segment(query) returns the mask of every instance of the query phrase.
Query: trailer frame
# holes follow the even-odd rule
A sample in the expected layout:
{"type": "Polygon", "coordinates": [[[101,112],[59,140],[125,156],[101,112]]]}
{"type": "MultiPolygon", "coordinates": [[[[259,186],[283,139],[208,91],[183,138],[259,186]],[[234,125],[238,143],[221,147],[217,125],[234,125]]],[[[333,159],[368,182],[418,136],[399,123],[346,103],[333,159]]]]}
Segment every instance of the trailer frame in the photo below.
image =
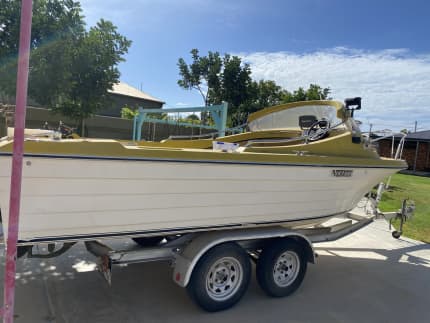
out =
{"type": "MultiPolygon", "coordinates": [[[[414,207],[413,202],[404,200],[401,209],[396,212],[381,212],[377,206],[384,187],[380,186],[376,198],[366,197],[351,211],[320,224],[312,226],[291,228],[280,225],[202,231],[170,236],[151,246],[120,250],[116,250],[101,241],[83,241],[88,252],[96,257],[97,268],[110,286],[112,282],[112,271],[114,266],[157,261],[168,261],[173,268],[172,278],[175,283],[187,289],[191,297],[206,311],[217,311],[231,307],[240,300],[246,290],[250,275],[249,258],[256,263],[257,281],[268,295],[277,297],[289,295],[299,287],[304,277],[308,263],[315,263],[317,255],[312,244],[316,243],[337,240],[362,228],[380,217],[390,221],[394,218],[400,219],[401,226],[413,213],[414,207]],[[237,293],[230,296],[228,288],[234,288],[237,293]],[[235,279],[240,278],[244,283],[236,283],[235,279]],[[224,274],[231,269],[232,273],[224,274]],[[280,280],[278,285],[276,279],[280,280]]],[[[22,246],[23,250],[22,255],[26,254],[30,258],[53,258],[67,251],[79,241],[63,243],[58,249],[58,244],[48,244],[47,253],[33,253],[33,246],[22,246]]],[[[393,231],[393,237],[398,238],[402,232],[401,227],[399,231],[393,231]]]]}

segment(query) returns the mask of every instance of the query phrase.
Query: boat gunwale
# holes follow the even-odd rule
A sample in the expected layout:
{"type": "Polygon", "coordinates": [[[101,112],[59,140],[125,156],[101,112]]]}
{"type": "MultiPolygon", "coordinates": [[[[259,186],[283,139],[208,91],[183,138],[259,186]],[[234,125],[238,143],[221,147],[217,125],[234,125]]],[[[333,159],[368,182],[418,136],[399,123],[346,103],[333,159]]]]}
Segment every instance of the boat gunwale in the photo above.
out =
{"type": "MultiPolygon", "coordinates": [[[[159,162],[182,163],[217,164],[250,165],[273,166],[308,167],[344,168],[363,168],[367,169],[372,168],[399,169],[399,170],[407,168],[407,165],[404,160],[398,160],[386,158],[381,159],[359,158],[344,158],[356,161],[359,160],[362,162],[375,162],[377,163],[365,165],[349,163],[322,163],[305,161],[301,162],[281,162],[259,161],[226,159],[228,160],[210,159],[191,159],[169,158],[142,157],[128,156],[101,156],[97,155],[47,154],[42,154],[24,153],[23,157],[55,159],[76,159],[99,160],[121,161],[142,162],[159,162]],[[387,165],[387,161],[394,164],[387,165]]],[[[342,157],[323,156],[311,155],[283,154],[271,154],[265,153],[264,155],[282,155],[288,157],[300,159],[308,157],[313,159],[317,158],[322,159],[332,158],[337,159],[342,159],[342,157]]],[[[0,152],[0,157],[11,157],[13,153],[0,152]]],[[[220,154],[241,155],[233,153],[224,153],[220,152],[220,154]]],[[[257,153],[240,153],[244,154],[263,155],[257,153]]]]}

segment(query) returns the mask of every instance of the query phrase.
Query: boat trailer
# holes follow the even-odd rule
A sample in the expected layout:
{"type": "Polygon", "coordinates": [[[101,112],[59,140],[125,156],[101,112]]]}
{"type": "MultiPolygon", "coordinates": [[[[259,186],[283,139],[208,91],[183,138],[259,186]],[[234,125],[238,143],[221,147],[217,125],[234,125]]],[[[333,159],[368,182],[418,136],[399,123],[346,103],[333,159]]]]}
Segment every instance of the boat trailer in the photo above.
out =
{"type": "Polygon", "coordinates": [[[121,265],[159,261],[168,261],[173,268],[172,278],[175,283],[187,289],[191,297],[199,306],[208,311],[217,311],[229,308],[238,302],[243,295],[249,282],[251,269],[250,258],[256,265],[257,281],[262,289],[270,296],[275,297],[287,296],[295,291],[300,285],[303,279],[309,262],[314,264],[318,255],[314,252],[313,243],[333,241],[359,230],[377,219],[383,218],[389,222],[390,231],[393,219],[400,220],[399,230],[392,231],[392,236],[398,239],[403,231],[403,225],[413,214],[415,206],[411,200],[403,200],[401,208],[396,212],[381,212],[377,206],[385,186],[381,183],[375,195],[363,198],[353,210],[318,225],[290,228],[280,225],[196,232],[165,237],[163,240],[152,237],[131,237],[141,246],[120,250],[116,250],[101,241],[72,241],[54,244],[48,244],[46,248],[35,248],[35,246],[18,246],[18,257],[26,255],[30,258],[54,258],[66,252],[77,242],[84,242],[87,251],[96,257],[97,269],[108,283],[112,285],[112,272],[114,265],[121,265]],[[33,249],[43,251],[35,253],[33,249]]]}
{"type": "MultiPolygon", "coordinates": [[[[229,308],[238,302],[243,295],[249,283],[251,270],[250,259],[256,264],[256,275],[259,286],[271,297],[282,297],[293,293],[300,285],[304,277],[308,263],[314,263],[318,255],[314,252],[313,243],[333,241],[359,230],[376,219],[383,218],[391,222],[394,218],[400,220],[400,229],[391,233],[394,238],[400,238],[404,222],[412,216],[414,209],[414,203],[408,200],[403,201],[401,209],[396,212],[381,212],[377,207],[383,189],[380,185],[376,198],[366,197],[350,212],[317,225],[310,227],[287,228],[281,225],[189,233],[167,237],[160,242],[150,237],[140,237],[152,241],[150,246],[120,250],[116,250],[99,241],[84,241],[87,250],[96,257],[97,268],[110,286],[112,282],[112,272],[114,265],[120,265],[159,261],[168,261],[173,268],[172,280],[182,287],[186,288],[191,297],[199,306],[208,311],[217,311],[229,308]]],[[[31,248],[26,252],[29,258],[52,258],[64,253],[78,241],[65,243],[58,249],[54,244],[49,245],[46,254],[33,253],[31,248]]]]}

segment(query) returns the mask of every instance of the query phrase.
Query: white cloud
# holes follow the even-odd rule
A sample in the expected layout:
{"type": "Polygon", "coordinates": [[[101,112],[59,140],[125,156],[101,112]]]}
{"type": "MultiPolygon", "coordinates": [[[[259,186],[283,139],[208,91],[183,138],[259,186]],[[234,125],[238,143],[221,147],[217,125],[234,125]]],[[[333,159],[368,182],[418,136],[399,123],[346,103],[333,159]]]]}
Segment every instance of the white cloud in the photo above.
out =
{"type": "Polygon", "coordinates": [[[377,51],[370,51],[337,47],[336,48],[301,54],[286,52],[262,52],[239,54],[246,62],[250,63],[254,79],[271,79],[290,91],[302,87],[308,87],[312,82],[332,89],[332,97],[342,100],[347,97],[361,96],[363,100],[363,110],[355,114],[365,124],[372,123],[379,128],[390,128],[396,130],[404,128],[413,129],[415,120],[418,120],[418,130],[430,129],[430,55],[413,55],[406,49],[389,49],[377,51]]]}

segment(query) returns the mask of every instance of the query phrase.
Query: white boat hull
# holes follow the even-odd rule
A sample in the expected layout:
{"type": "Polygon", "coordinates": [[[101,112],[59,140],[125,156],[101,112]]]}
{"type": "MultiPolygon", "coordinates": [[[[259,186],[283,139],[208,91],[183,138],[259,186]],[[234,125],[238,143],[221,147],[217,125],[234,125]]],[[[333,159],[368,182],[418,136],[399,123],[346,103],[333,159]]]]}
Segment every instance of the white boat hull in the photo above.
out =
{"type": "MultiPolygon", "coordinates": [[[[261,225],[275,223],[285,223],[291,226],[307,223],[316,223],[352,209],[369,189],[398,169],[374,168],[243,164],[223,163],[140,161],[125,160],[24,157],[19,239],[20,243],[90,239],[126,235],[152,235],[231,227],[242,225],[261,225]],[[333,177],[333,169],[353,170],[351,177],[333,177]]],[[[0,203],[4,231],[6,235],[8,215],[11,157],[0,156],[0,203]]]]}

